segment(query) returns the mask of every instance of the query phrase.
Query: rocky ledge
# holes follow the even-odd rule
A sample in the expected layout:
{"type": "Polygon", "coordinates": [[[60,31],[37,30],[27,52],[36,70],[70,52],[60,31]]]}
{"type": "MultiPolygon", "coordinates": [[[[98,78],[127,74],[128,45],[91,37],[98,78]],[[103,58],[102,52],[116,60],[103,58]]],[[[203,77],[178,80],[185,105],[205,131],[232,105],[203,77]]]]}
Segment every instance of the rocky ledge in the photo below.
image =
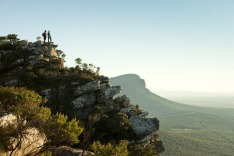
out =
{"type": "MultiPolygon", "coordinates": [[[[144,146],[148,144],[153,144],[159,152],[163,152],[164,148],[161,141],[159,137],[156,133],[159,129],[159,121],[156,117],[154,118],[145,118],[149,114],[146,112],[141,110],[137,110],[135,106],[131,104],[131,100],[125,95],[121,96],[117,96],[122,90],[120,86],[111,86],[110,82],[108,77],[101,76],[99,80],[96,80],[83,85],[78,87],[74,87],[75,97],[74,95],[75,100],[71,102],[74,109],[74,116],[78,118],[83,118],[83,119],[87,118],[90,113],[92,112],[95,105],[116,106],[116,105],[124,107],[120,111],[127,114],[130,122],[131,128],[135,132],[136,138],[130,143],[138,143],[144,146]],[[156,135],[157,135],[157,139],[154,139],[156,135]]],[[[112,109],[104,109],[105,113],[108,113],[112,109]]]]}

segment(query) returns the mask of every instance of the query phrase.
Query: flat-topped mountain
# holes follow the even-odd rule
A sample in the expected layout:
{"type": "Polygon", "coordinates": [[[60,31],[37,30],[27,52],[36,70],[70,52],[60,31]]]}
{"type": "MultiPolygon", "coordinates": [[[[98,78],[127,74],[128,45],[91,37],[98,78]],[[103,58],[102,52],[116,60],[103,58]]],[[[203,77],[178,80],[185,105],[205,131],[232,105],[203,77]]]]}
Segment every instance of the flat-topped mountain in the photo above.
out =
{"type": "Polygon", "coordinates": [[[157,95],[146,88],[146,84],[145,81],[135,74],[125,74],[127,75],[123,75],[111,78],[110,80],[113,85],[119,84],[121,85],[123,90],[120,94],[125,94],[130,97],[130,98],[134,103],[139,104],[142,108],[147,110],[151,114],[157,114],[161,116],[176,112],[177,111],[182,111],[185,106],[187,110],[187,106],[164,98],[157,95]]]}
{"type": "Polygon", "coordinates": [[[111,78],[110,80],[113,85],[118,84],[122,86],[123,90],[121,94],[125,94],[135,103],[140,105],[140,107],[149,112],[149,115],[157,115],[160,121],[161,128],[159,133],[163,142],[166,147],[170,147],[161,155],[168,156],[195,156],[199,155],[204,156],[210,155],[214,156],[227,155],[233,155],[234,151],[234,142],[232,141],[234,138],[234,120],[233,109],[223,109],[200,107],[182,104],[172,101],[166,99],[155,94],[151,92],[146,88],[146,84],[144,80],[135,74],[127,74],[111,78]]]}

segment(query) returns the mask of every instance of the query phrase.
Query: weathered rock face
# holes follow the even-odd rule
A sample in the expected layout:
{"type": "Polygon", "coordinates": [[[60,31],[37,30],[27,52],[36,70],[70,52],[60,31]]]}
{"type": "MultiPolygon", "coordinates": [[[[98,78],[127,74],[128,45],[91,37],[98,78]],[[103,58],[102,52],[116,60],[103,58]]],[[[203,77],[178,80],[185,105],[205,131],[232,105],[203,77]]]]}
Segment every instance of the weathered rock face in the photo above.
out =
{"type": "MultiPolygon", "coordinates": [[[[4,155],[2,156],[21,156],[36,153],[41,149],[46,142],[47,140],[45,134],[39,132],[39,130],[35,128],[31,127],[28,127],[19,132],[18,137],[10,137],[5,144],[8,148],[8,150],[2,154],[4,155]]],[[[11,114],[6,114],[0,117],[0,127],[3,128],[7,127],[8,126],[18,126],[17,123],[17,118],[15,115],[11,114]]]]}
{"type": "Polygon", "coordinates": [[[129,120],[131,124],[133,130],[137,137],[134,142],[133,140],[132,143],[136,143],[141,145],[144,146],[148,144],[150,144],[154,146],[158,153],[162,153],[165,150],[163,146],[159,136],[155,132],[159,130],[159,120],[156,118],[145,118],[148,114],[148,112],[142,111],[137,109],[136,106],[130,105],[129,107],[121,109],[120,111],[125,113],[129,116],[129,120]]]}
{"type": "Polygon", "coordinates": [[[92,92],[96,91],[100,89],[100,82],[99,80],[95,80],[95,81],[90,82],[84,85],[80,86],[76,88],[75,89],[74,94],[75,96],[79,96],[83,94],[92,92]]]}
{"type": "MultiPolygon", "coordinates": [[[[79,87],[75,87],[74,95],[75,99],[71,102],[74,110],[74,115],[78,118],[84,119],[88,117],[88,116],[92,111],[94,106],[100,104],[112,105],[115,104],[113,96],[118,93],[120,92],[121,88],[120,86],[110,86],[109,82],[107,77],[102,77],[98,80],[96,80],[83,85],[79,87]],[[101,86],[105,86],[106,87],[101,87],[101,86]]],[[[73,81],[72,85],[76,86],[74,82],[73,81]]],[[[127,102],[127,98],[123,100],[126,100],[127,102]]],[[[119,98],[119,102],[121,101],[119,98]]]]}
{"type": "Polygon", "coordinates": [[[59,58],[57,53],[56,50],[57,45],[49,44],[41,44],[41,42],[37,42],[33,43],[29,42],[30,43],[25,42],[24,44],[26,45],[22,46],[21,44],[21,50],[23,49],[28,52],[27,56],[22,56],[16,60],[12,60],[14,61],[7,64],[4,64],[2,61],[11,54],[11,53],[15,51],[7,50],[0,50],[0,72],[2,72],[10,70],[16,67],[25,65],[38,66],[38,64],[40,64],[44,62],[50,62],[58,67],[62,68],[64,67],[63,63],[63,59],[59,58]]]}
{"type": "Polygon", "coordinates": [[[81,96],[80,96],[77,98],[72,102],[73,106],[74,109],[78,109],[82,108],[86,106],[94,105],[96,102],[96,97],[95,93],[88,93],[90,94],[85,94],[81,96]]]}
{"type": "Polygon", "coordinates": [[[41,148],[42,148],[46,141],[46,137],[44,134],[40,133],[38,129],[34,128],[28,128],[22,131],[22,136],[17,138],[11,138],[8,142],[7,144],[10,151],[7,152],[6,155],[7,156],[11,154],[11,152],[13,156],[19,156],[31,154],[39,152],[41,148]]]}
{"type": "Polygon", "coordinates": [[[156,118],[141,118],[137,116],[131,116],[129,120],[130,120],[132,127],[134,131],[140,139],[141,138],[145,136],[153,133],[159,129],[159,120],[156,118]]]}
{"type": "Polygon", "coordinates": [[[137,109],[136,106],[132,105],[130,99],[125,95],[114,98],[116,94],[120,93],[122,87],[118,86],[111,86],[107,78],[104,79],[100,78],[99,81],[93,81],[81,86],[78,90],[75,95],[76,99],[72,102],[76,118],[87,118],[89,114],[88,112],[92,112],[92,108],[97,104],[110,105],[121,105],[124,107],[120,111],[127,114],[129,116],[129,120],[132,128],[136,136],[135,140],[131,143],[137,143],[143,146],[150,144],[154,145],[158,152],[162,152],[165,150],[159,138],[155,139],[151,139],[156,135],[155,132],[159,130],[159,120],[156,118],[145,118],[149,113],[137,109]],[[98,88],[101,84],[106,86],[98,88]]]}
{"type": "Polygon", "coordinates": [[[18,124],[17,123],[17,117],[15,115],[11,114],[5,114],[1,116],[0,119],[0,127],[4,128],[10,125],[18,124]]]}
{"type": "Polygon", "coordinates": [[[110,86],[110,87],[103,89],[99,90],[97,93],[97,102],[100,103],[110,103],[110,101],[113,101],[113,96],[121,92],[121,87],[119,86],[110,86]]]}

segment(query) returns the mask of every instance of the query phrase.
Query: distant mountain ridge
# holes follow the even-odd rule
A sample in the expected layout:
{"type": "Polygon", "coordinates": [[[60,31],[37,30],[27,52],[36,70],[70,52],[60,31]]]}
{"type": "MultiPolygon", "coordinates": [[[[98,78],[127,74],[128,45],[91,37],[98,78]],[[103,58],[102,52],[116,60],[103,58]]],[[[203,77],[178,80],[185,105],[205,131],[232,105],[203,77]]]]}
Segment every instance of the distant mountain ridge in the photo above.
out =
{"type": "Polygon", "coordinates": [[[150,90],[146,88],[146,84],[143,78],[142,80],[139,75],[133,74],[126,74],[124,75],[119,76],[115,77],[109,79],[113,85],[115,85],[119,84],[122,88],[122,90],[121,94],[125,94],[129,96],[133,103],[138,104],[144,109],[145,109],[150,112],[149,113],[164,115],[168,114],[173,113],[177,110],[177,107],[181,107],[187,106],[164,98],[156,94],[151,92],[150,90]],[[157,110],[153,109],[157,107],[157,110]]]}
{"type": "Polygon", "coordinates": [[[139,104],[140,108],[141,108],[149,112],[149,115],[157,116],[160,121],[160,129],[159,133],[162,140],[166,148],[164,153],[159,155],[166,156],[212,156],[218,156],[223,155],[232,156],[234,152],[234,142],[231,140],[234,140],[234,118],[233,109],[204,107],[194,106],[171,101],[151,92],[150,90],[146,88],[146,84],[145,81],[135,74],[126,74],[120,76],[114,77],[110,79],[111,84],[115,85],[117,84],[121,86],[122,90],[121,94],[126,94],[132,101],[132,103],[139,104]]]}

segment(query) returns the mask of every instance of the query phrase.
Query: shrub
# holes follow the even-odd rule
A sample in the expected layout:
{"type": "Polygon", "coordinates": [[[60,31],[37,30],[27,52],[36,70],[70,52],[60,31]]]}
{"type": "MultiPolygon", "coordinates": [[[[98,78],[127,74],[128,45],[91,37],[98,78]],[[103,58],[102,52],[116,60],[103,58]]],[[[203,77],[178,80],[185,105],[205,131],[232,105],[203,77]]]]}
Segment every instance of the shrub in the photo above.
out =
{"type": "MultiPolygon", "coordinates": [[[[35,92],[22,87],[16,88],[18,87],[0,87],[0,107],[1,111],[6,112],[10,112],[22,118],[22,122],[25,118],[27,121],[27,125],[22,125],[22,123],[20,127],[22,130],[22,126],[34,127],[38,128],[42,132],[46,134],[48,141],[49,139],[48,145],[72,145],[79,142],[78,137],[84,129],[79,126],[79,122],[76,119],[68,120],[68,117],[58,112],[56,115],[51,115],[51,112],[49,108],[40,106],[43,100],[42,97],[35,92]]],[[[15,133],[15,131],[11,131],[4,129],[0,132],[4,132],[4,137],[9,138],[15,133]]],[[[10,130],[14,130],[12,127],[10,130]]],[[[18,130],[16,132],[20,132],[18,130]]],[[[3,138],[6,140],[8,139],[3,138]]]]}
{"type": "Polygon", "coordinates": [[[47,137],[51,140],[51,144],[54,145],[72,145],[78,143],[79,143],[78,136],[82,133],[83,129],[84,128],[79,127],[79,122],[75,119],[70,120],[72,121],[67,121],[68,119],[68,117],[60,113],[55,114],[57,115],[52,116],[48,122],[48,125],[46,133],[47,133],[47,137]]]}
{"type": "Polygon", "coordinates": [[[113,112],[109,114],[102,114],[101,117],[100,121],[95,125],[95,129],[93,137],[94,139],[103,141],[104,142],[108,142],[114,140],[118,141],[123,140],[128,140],[134,137],[133,135],[134,135],[131,128],[130,122],[128,118],[127,114],[120,112],[113,112]]]}
{"type": "Polygon", "coordinates": [[[29,90],[25,88],[9,87],[0,87],[0,109],[2,109],[7,112],[13,112],[18,115],[21,115],[26,116],[32,113],[38,109],[41,102],[43,101],[41,96],[39,96],[36,92],[32,91],[29,90]]]}
{"type": "Polygon", "coordinates": [[[138,145],[130,146],[129,148],[129,152],[130,150],[129,155],[132,156],[158,156],[158,154],[154,146],[150,144],[147,145],[143,147],[142,146],[137,144],[138,145]]]}
{"type": "Polygon", "coordinates": [[[113,145],[109,143],[105,145],[102,144],[98,141],[93,143],[91,147],[94,152],[96,156],[128,156],[128,152],[127,148],[128,144],[128,141],[124,140],[121,140],[119,144],[113,145]]]}

